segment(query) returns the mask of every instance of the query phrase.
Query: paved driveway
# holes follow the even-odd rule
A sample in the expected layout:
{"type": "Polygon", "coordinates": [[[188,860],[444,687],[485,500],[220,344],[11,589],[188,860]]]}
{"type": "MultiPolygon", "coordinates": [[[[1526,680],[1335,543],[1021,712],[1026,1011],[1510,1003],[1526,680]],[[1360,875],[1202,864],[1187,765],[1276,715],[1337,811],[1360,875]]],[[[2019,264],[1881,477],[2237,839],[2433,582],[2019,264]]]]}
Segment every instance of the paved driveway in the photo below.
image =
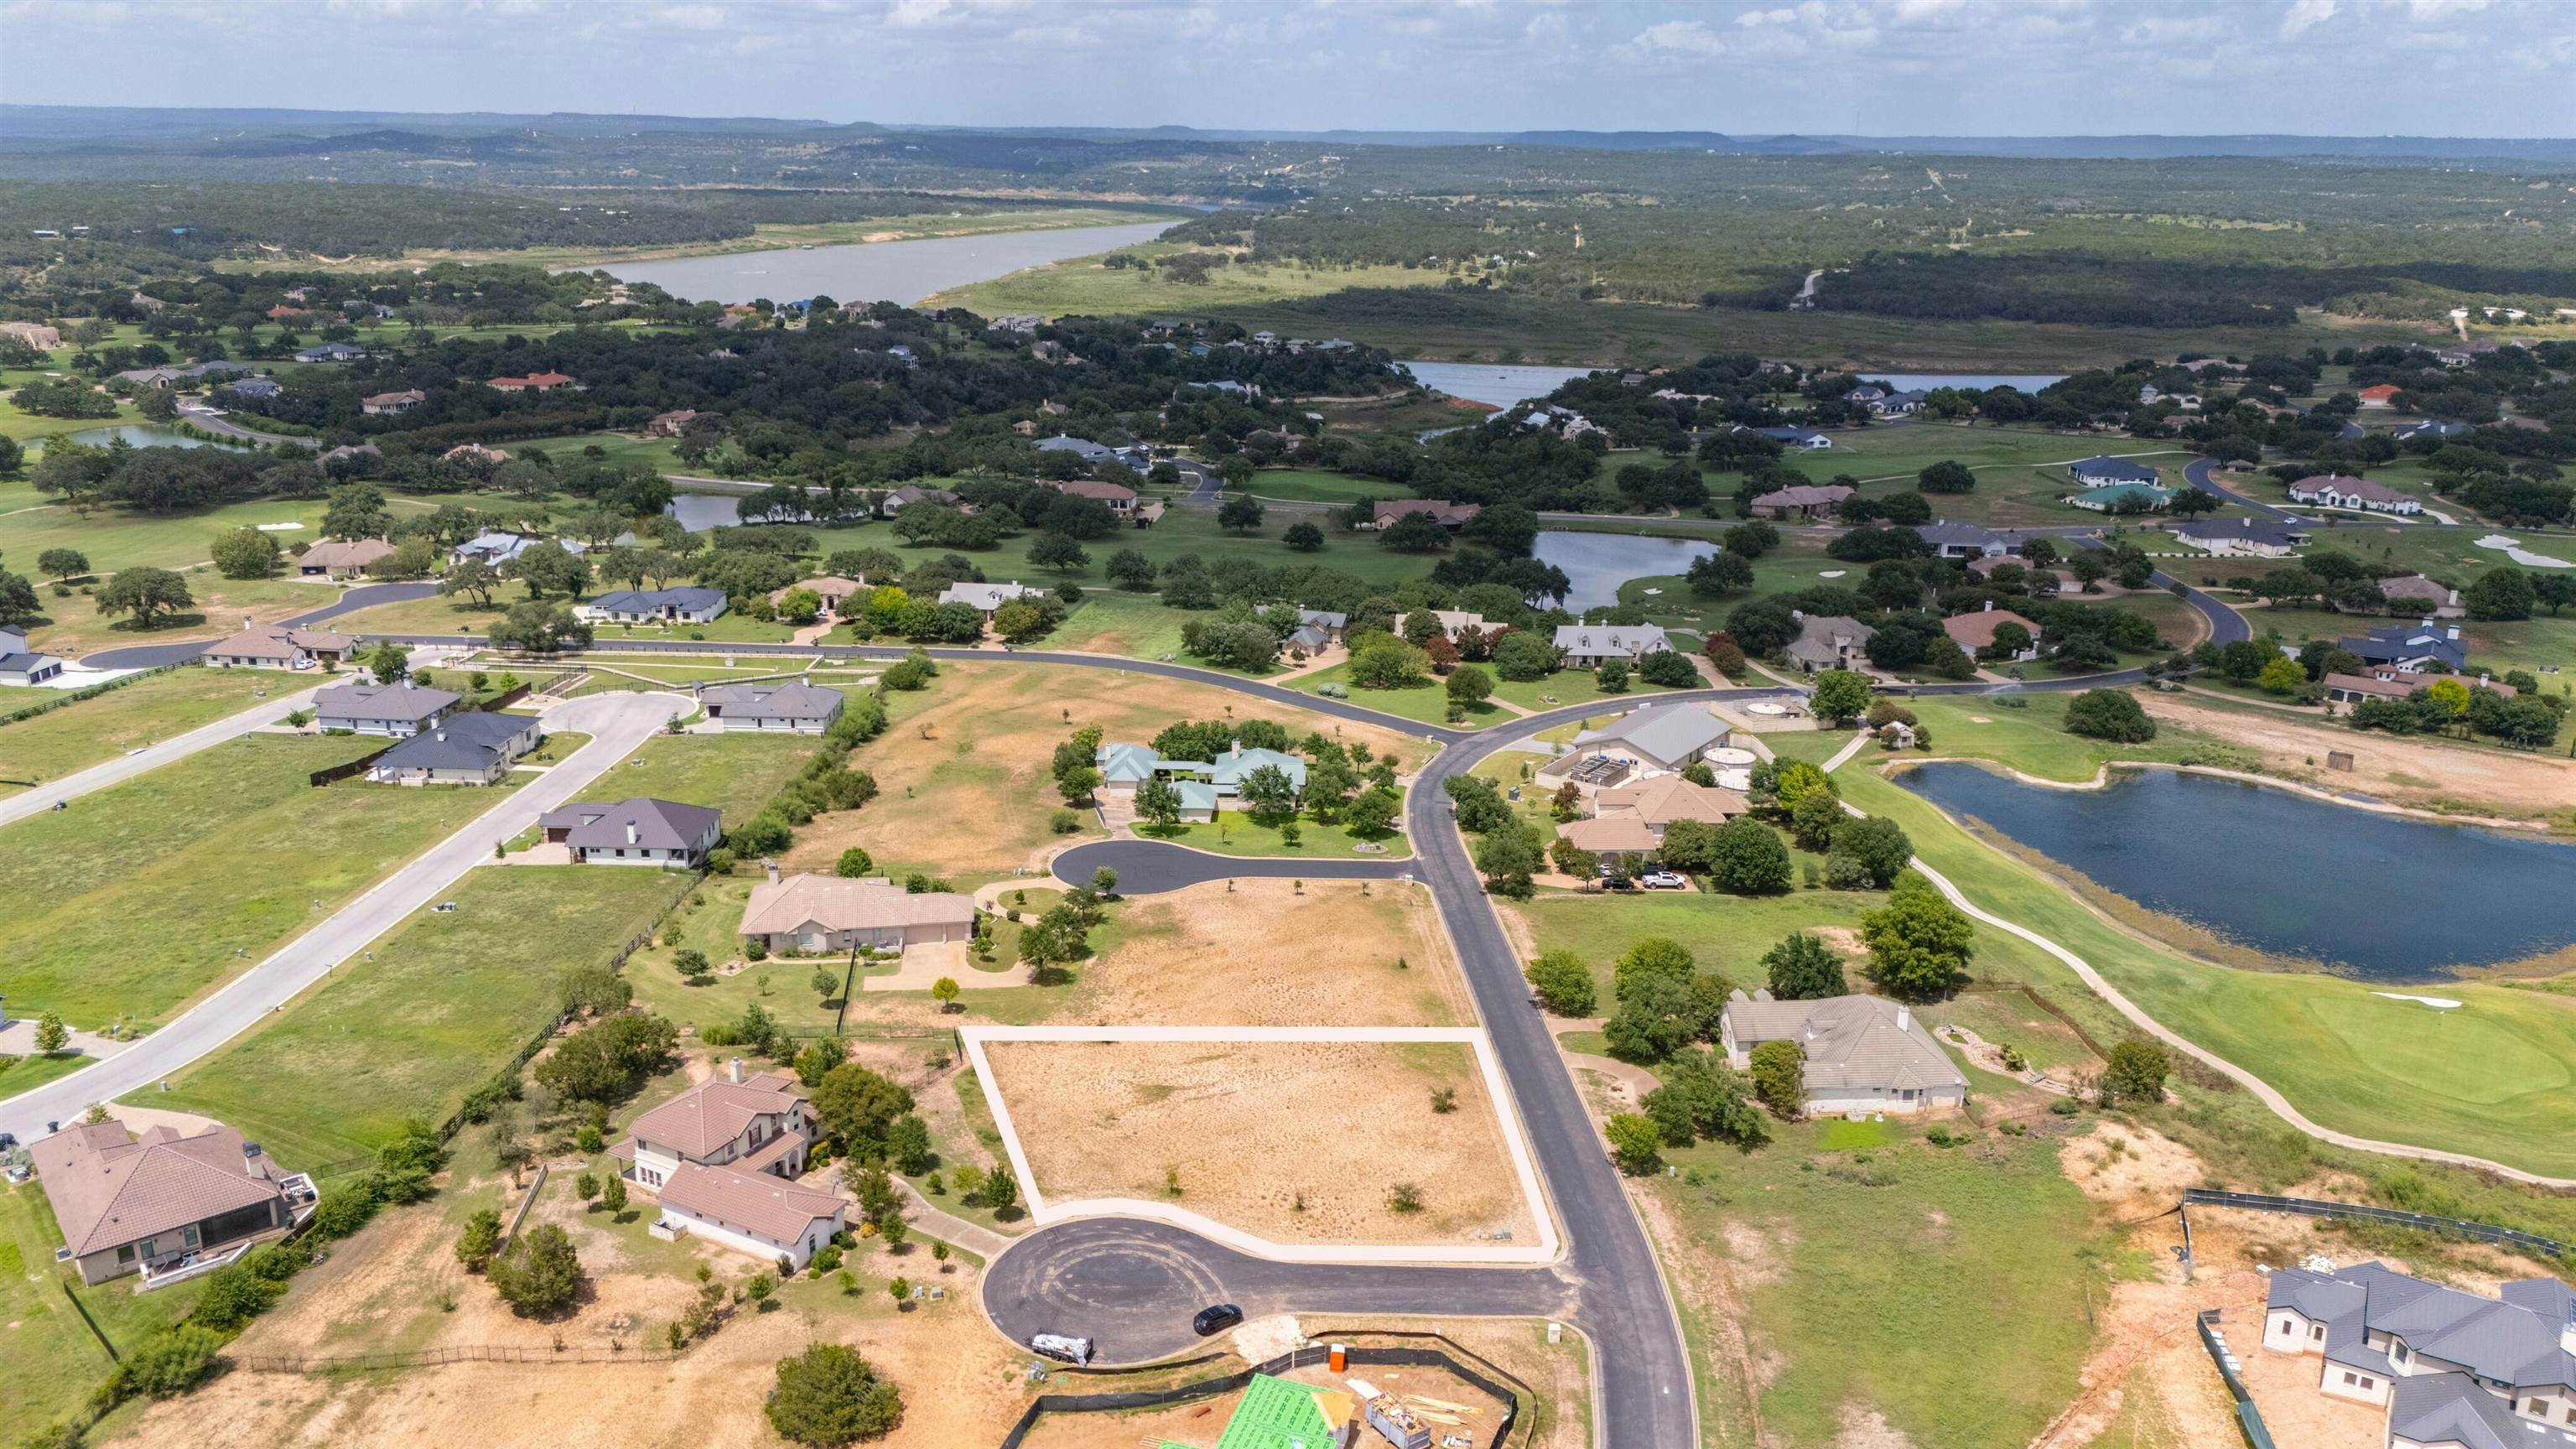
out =
{"type": "MultiPolygon", "coordinates": [[[[281,626],[302,626],[318,624],[373,605],[407,601],[436,596],[436,584],[429,582],[366,584],[347,589],[330,603],[283,620],[281,626]]],[[[209,644],[230,635],[220,634],[198,639],[112,648],[84,656],[80,662],[90,668],[147,668],[188,662],[201,656],[209,644]]],[[[433,643],[455,643],[453,639],[432,639],[433,643]]]]}
{"type": "MultiPolygon", "coordinates": [[[[261,726],[279,723],[292,711],[310,706],[316,693],[332,681],[317,681],[292,693],[274,697],[251,708],[149,746],[0,800],[0,827],[50,809],[56,802],[73,800],[245,734],[261,726]]],[[[279,687],[302,683],[311,676],[277,673],[279,687]]]]}
{"type": "Polygon", "coordinates": [[[665,721],[690,706],[668,694],[605,694],[559,704],[544,714],[549,730],[588,733],[594,738],[561,763],[502,798],[489,810],[121,1054],[0,1103],[0,1129],[28,1139],[47,1133],[49,1123],[74,1121],[86,1107],[147,1087],[211,1053],[354,956],[410,914],[444,898],[466,871],[491,857],[494,844],[533,825],[539,815],[572,799],[662,728],[665,721]]]}
{"type": "Polygon", "coordinates": [[[1057,878],[1068,885],[1089,886],[1096,868],[1106,865],[1117,871],[1119,894],[1157,894],[1211,881],[1235,878],[1270,878],[1391,880],[1411,876],[1418,868],[1414,861],[1274,859],[1222,856],[1158,841],[1119,839],[1078,846],[1057,856],[1050,867],[1057,878]]]}

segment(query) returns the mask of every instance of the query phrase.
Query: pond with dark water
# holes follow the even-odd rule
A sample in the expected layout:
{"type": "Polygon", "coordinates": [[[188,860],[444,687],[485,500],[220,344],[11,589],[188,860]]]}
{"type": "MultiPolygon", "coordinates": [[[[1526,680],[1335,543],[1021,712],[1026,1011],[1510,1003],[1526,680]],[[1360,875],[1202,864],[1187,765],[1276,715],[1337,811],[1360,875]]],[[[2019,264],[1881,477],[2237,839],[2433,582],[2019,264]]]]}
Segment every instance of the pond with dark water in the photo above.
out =
{"type": "Polygon", "coordinates": [[[2520,833],[2384,815],[2272,787],[2162,769],[2114,772],[2102,790],[2074,790],[2029,784],[1973,764],[1943,761],[1903,770],[1896,780],[1955,817],[1970,819],[2140,905],[2256,951],[2374,981],[2421,981],[2546,954],[2576,943],[2576,845],[2520,833]]]}

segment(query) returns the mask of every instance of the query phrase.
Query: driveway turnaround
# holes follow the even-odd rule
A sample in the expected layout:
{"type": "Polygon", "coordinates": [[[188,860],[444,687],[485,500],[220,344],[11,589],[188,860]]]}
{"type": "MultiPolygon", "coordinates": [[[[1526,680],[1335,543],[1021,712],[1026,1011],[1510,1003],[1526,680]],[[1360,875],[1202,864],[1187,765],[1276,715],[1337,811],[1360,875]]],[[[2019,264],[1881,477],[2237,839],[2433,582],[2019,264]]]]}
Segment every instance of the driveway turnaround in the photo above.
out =
{"type": "MultiPolygon", "coordinates": [[[[290,712],[309,706],[324,683],[317,683],[295,693],[261,702],[249,709],[0,800],[0,827],[51,809],[58,802],[70,801],[266,726],[282,722],[290,712]]],[[[280,683],[293,683],[302,676],[279,674],[280,683]]]]}
{"type": "Polygon", "coordinates": [[[592,741],[506,796],[455,834],[399,868],[371,889],[115,1057],[0,1102],[0,1129],[27,1141],[49,1133],[55,1124],[76,1121],[88,1106],[145,1089],[220,1047],[322,979],[412,913],[440,900],[471,867],[492,857],[494,845],[533,825],[539,816],[573,798],[689,705],[671,694],[602,694],[557,705],[543,715],[549,730],[591,734],[592,741]]]}
{"type": "Polygon", "coordinates": [[[1392,880],[1413,878],[1418,868],[1414,860],[1313,860],[1225,856],[1158,841],[1121,838],[1078,846],[1057,856],[1050,867],[1056,878],[1070,886],[1089,886],[1096,868],[1107,866],[1118,872],[1118,895],[1157,894],[1224,879],[1279,878],[1326,880],[1392,880]]]}

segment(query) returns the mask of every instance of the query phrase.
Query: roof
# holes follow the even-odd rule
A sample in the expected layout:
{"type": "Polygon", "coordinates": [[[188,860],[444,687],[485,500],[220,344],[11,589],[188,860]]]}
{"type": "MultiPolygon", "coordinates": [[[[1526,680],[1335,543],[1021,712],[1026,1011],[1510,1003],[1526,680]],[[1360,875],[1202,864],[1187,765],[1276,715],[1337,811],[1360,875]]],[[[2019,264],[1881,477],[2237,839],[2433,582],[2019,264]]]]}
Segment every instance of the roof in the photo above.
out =
{"type": "Polygon", "coordinates": [[[911,892],[880,879],[853,879],[803,873],[753,887],[739,929],[746,935],[791,934],[811,922],[834,932],[923,925],[970,925],[974,916],[973,902],[969,896],[944,892],[911,892]]]}
{"type": "Polygon", "coordinates": [[[1596,813],[1604,818],[1628,813],[1652,826],[1664,826],[1681,819],[1716,824],[1750,812],[1747,797],[1732,790],[1694,784],[1678,775],[1662,775],[1639,783],[1599,791],[1595,798],[1596,813]]]}
{"type": "Polygon", "coordinates": [[[543,814],[538,824],[545,829],[568,829],[567,843],[578,848],[610,848],[630,845],[663,850],[692,848],[721,823],[721,813],[715,809],[646,797],[637,797],[610,804],[571,804],[543,814]]]}
{"type": "Polygon", "coordinates": [[[657,590],[623,590],[599,595],[591,601],[591,608],[604,612],[657,612],[667,607],[687,611],[695,611],[722,605],[728,597],[723,590],[704,587],[681,587],[657,590]]]}
{"type": "Polygon", "coordinates": [[[1292,754],[1260,747],[1245,748],[1238,745],[1218,753],[1210,763],[1212,782],[1217,785],[1239,785],[1255,770],[1266,767],[1279,769],[1294,788],[1302,790],[1307,778],[1307,762],[1292,754]]]}
{"type": "Polygon", "coordinates": [[[1804,445],[1818,440],[1831,441],[1825,434],[1811,429],[1791,426],[1776,426],[1753,429],[1756,434],[1784,443],[1804,445]]]}
{"type": "Polygon", "coordinates": [[[1054,452],[1069,452],[1093,462],[1114,458],[1116,450],[1094,441],[1058,434],[1038,441],[1035,446],[1039,451],[1054,452]]]}
{"type": "Polygon", "coordinates": [[[2080,479],[2106,479],[2115,481],[2155,484],[2159,476],[2154,468],[2127,460],[2100,455],[2067,464],[2068,474],[2080,479]]]}
{"type": "Polygon", "coordinates": [[[2174,496],[2177,490],[2144,482],[2121,482],[2086,488],[2072,495],[2069,501],[2106,507],[2115,501],[2131,497],[2148,499],[2160,504],[2174,496]]]}
{"type": "Polygon", "coordinates": [[[2420,574],[2378,580],[2383,597],[2420,599],[2447,605],[2455,601],[2457,591],[2420,574]]]}
{"type": "Polygon", "coordinates": [[[630,1126],[630,1135],[693,1159],[717,1150],[741,1135],[757,1117],[785,1114],[808,1097],[792,1075],[774,1072],[754,1075],[737,1084],[723,1076],[710,1079],[639,1116],[630,1126]]]}
{"type": "Polygon", "coordinates": [[[55,657],[37,653],[9,650],[0,650],[0,673],[15,674],[29,673],[49,662],[53,662],[55,657]]]}
{"type": "Polygon", "coordinates": [[[709,685],[697,695],[702,703],[723,707],[727,718],[804,720],[829,718],[841,708],[845,699],[839,691],[797,682],[773,684],[709,685]]]}
{"type": "Polygon", "coordinates": [[[1041,589],[1014,582],[1005,583],[984,583],[966,582],[952,583],[938,595],[937,603],[967,603],[982,612],[991,613],[1005,603],[1024,597],[1043,593],[1041,589]]]}
{"type": "Polygon", "coordinates": [[[393,554],[395,547],[383,538],[366,538],[349,541],[327,541],[314,544],[296,562],[304,567],[360,568],[393,554]]]}
{"type": "Polygon", "coordinates": [[[1338,1442],[1357,1411],[1355,1399],[1346,1391],[1312,1386],[1257,1373],[1253,1375],[1214,1449],[1324,1449],[1338,1442]]]}
{"type": "Polygon", "coordinates": [[[452,715],[391,747],[376,759],[376,767],[389,769],[488,769],[508,743],[540,727],[536,717],[483,711],[468,711],[452,715]]]}
{"type": "Polygon", "coordinates": [[[1793,485],[1759,495],[1751,500],[1754,507],[1825,507],[1837,505],[1853,495],[1854,489],[1841,485],[1793,485]]]}
{"type": "Polygon", "coordinates": [[[1301,623],[1331,629],[1347,627],[1349,616],[1344,612],[1300,608],[1296,614],[1301,623]]]}
{"type": "Polygon", "coordinates": [[[1049,485],[1059,492],[1100,501],[1104,503],[1135,499],[1138,495],[1135,490],[1122,485],[1094,480],[1077,479],[1057,482],[1049,485]]]}
{"type": "Polygon", "coordinates": [[[226,657],[292,659],[299,652],[345,653],[356,643],[352,637],[327,631],[292,628],[274,624],[253,626],[235,635],[206,647],[209,656],[226,657]]]}
{"type": "Polygon", "coordinates": [[[1099,747],[1094,760],[1108,783],[1133,783],[1152,778],[1159,764],[1159,753],[1149,746],[1129,743],[1110,743],[1099,747]]]}
{"type": "Polygon", "coordinates": [[[2567,1286],[2554,1280],[2528,1280],[2504,1285],[2495,1299],[2433,1284],[2371,1262],[2325,1272],[2287,1267],[2273,1272],[2267,1294],[2268,1308],[2287,1308],[2327,1327],[2326,1357],[2335,1362],[2365,1362],[2356,1355],[2379,1355],[2374,1366],[2386,1367],[2385,1356],[2365,1342],[2369,1334],[2396,1336],[2416,1353],[2461,1366],[2480,1377],[2514,1388],[2576,1388],[2576,1359],[2561,1342],[2571,1302],[2567,1286]]]}
{"type": "Polygon", "coordinates": [[[2357,397],[2374,400],[2383,400],[2392,399],[2404,389],[2394,384],[2378,384],[2358,389],[2357,397]]]}
{"type": "Polygon", "coordinates": [[[1997,630],[2006,623],[2020,625],[2035,642],[2042,632],[2039,626],[2013,611],[2001,609],[1987,609],[1948,617],[1942,620],[1943,631],[1965,650],[1981,650],[1993,645],[1997,630]]]}
{"type": "Polygon", "coordinates": [[[2485,1390],[2468,1374],[2449,1372],[2396,1376],[2388,1421],[2390,1435],[2425,1444],[2457,1443],[2467,1449],[2563,1449],[2576,1443],[2576,1433],[2513,1412],[2507,1401],[2485,1390]]]}
{"type": "Polygon", "coordinates": [[[2466,667],[2466,647],[2455,631],[2427,624],[2401,624],[2373,630],[2362,636],[2348,636],[2338,640],[2338,646],[2367,662],[2396,662],[2427,658],[2438,659],[2456,670],[2466,667]]]}
{"type": "Polygon", "coordinates": [[[1806,1057],[1805,1082],[1810,1090],[1842,1088],[1919,1089],[1967,1085],[1964,1076],[1921,1023],[1896,1002],[1874,996],[1849,995],[1802,1001],[1774,1001],[1765,990],[1747,999],[1741,991],[1732,994],[1724,1014],[1736,1044],[1745,1047],[1772,1040],[1795,1040],[1806,1057]]]}
{"type": "Polygon", "coordinates": [[[677,1165],[658,1193],[662,1204],[696,1217],[747,1229],[780,1243],[794,1243],[816,1220],[835,1220],[843,1210],[843,1200],[836,1194],[804,1188],[767,1172],[742,1172],[728,1166],[711,1166],[685,1161],[677,1165]]]}
{"type": "Polygon", "coordinates": [[[1580,731],[1573,742],[1579,746],[1613,742],[1623,743],[1661,762],[1677,762],[1694,752],[1723,742],[1730,735],[1729,727],[1702,705],[1670,704],[1639,708],[1600,728],[1580,731]]]}
{"type": "Polygon", "coordinates": [[[379,406],[404,403],[417,403],[426,400],[426,393],[416,389],[406,389],[390,392],[362,396],[362,406],[379,406]]]}
{"type": "Polygon", "coordinates": [[[2328,492],[2376,503],[2402,503],[2410,500],[2411,496],[2388,486],[2361,477],[2331,474],[2301,478],[2288,486],[2292,498],[2320,496],[2328,492]]]}
{"type": "Polygon", "coordinates": [[[135,1140],[119,1121],[79,1125],[29,1144],[30,1153],[67,1244],[76,1258],[278,1198],[280,1171],[264,1154],[253,1155],[239,1132],[218,1123],[188,1137],[167,1126],[154,1127],[135,1140]]]}
{"type": "Polygon", "coordinates": [[[1812,659],[1831,662],[1839,658],[1839,646],[1863,647],[1875,636],[1876,630],[1849,617],[1808,615],[1800,620],[1800,633],[1783,648],[1794,659],[1812,659]]]}
{"type": "Polygon", "coordinates": [[[1481,512],[1481,505],[1429,499],[1409,499],[1377,502],[1373,504],[1373,523],[1381,528],[1403,516],[1416,513],[1426,513],[1445,526],[1461,526],[1481,512]]]}
{"type": "Polygon", "coordinates": [[[1640,816],[1631,812],[1577,820],[1561,825],[1558,830],[1560,836],[1578,849],[1593,853],[1616,852],[1649,852],[1659,847],[1660,839],[1640,816]]]}
{"type": "Polygon", "coordinates": [[[318,692],[313,703],[321,719],[344,718],[423,721],[459,703],[461,697],[447,691],[421,686],[407,680],[392,684],[354,682],[327,687],[318,692]]]}
{"type": "Polygon", "coordinates": [[[1670,643],[1662,626],[1650,625],[1623,626],[1619,625],[1570,624],[1557,626],[1552,640],[1557,648],[1584,655],[1603,655],[1618,654],[1636,657],[1670,648],[1670,643]]]}
{"type": "Polygon", "coordinates": [[[869,588],[865,580],[831,575],[808,577],[770,594],[773,603],[780,601],[788,593],[796,589],[805,589],[815,592],[818,596],[846,598],[869,588]]]}
{"type": "Polygon", "coordinates": [[[2172,531],[2180,538],[2202,541],[2241,541],[2288,547],[2304,541],[2309,535],[2305,530],[2266,519],[2245,518],[2239,519],[2194,518],[2174,525],[2172,531]]]}
{"type": "Polygon", "coordinates": [[[1937,550],[1946,547],[1974,547],[1980,549],[1999,546],[2009,549],[2021,543],[2019,536],[1999,532],[1974,523],[1941,519],[1929,524],[1919,525],[1913,529],[1925,543],[1937,550]]]}

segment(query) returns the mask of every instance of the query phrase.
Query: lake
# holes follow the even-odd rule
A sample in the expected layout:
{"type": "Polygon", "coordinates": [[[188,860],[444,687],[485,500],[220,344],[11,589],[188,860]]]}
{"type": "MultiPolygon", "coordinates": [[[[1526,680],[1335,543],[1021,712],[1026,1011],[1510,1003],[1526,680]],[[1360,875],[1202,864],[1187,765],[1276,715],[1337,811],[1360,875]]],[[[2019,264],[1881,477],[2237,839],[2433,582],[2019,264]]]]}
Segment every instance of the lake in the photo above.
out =
{"type": "Polygon", "coordinates": [[[622,280],[657,285],[679,298],[730,304],[764,298],[782,302],[826,294],[838,301],[891,301],[909,306],[934,293],[1031,267],[1154,240],[1172,223],[1158,222],[785,249],[612,265],[601,269],[622,280]]]}
{"type": "Polygon", "coordinates": [[[2269,787],[2166,770],[2115,772],[2104,790],[2037,787],[1968,763],[1933,763],[1902,771],[1898,781],[1961,819],[1970,817],[2134,902],[2248,947],[2376,981],[2419,981],[2556,951],[2576,941],[2565,883],[2576,878],[2576,845],[2507,832],[2381,815],[2269,787]]]}
{"type": "Polygon", "coordinates": [[[1564,606],[1576,612],[1617,604],[1619,585],[1638,577],[1682,574],[1695,559],[1716,553],[1715,545],[1700,540],[1554,529],[1539,531],[1534,551],[1535,559],[1563,570],[1572,585],[1564,606]]]}
{"type": "MultiPolygon", "coordinates": [[[[119,439],[136,448],[159,447],[193,448],[215,446],[207,440],[149,424],[117,424],[76,430],[62,435],[67,440],[80,445],[103,447],[119,439]]],[[[41,439],[30,440],[31,451],[41,451],[41,439]]]]}
{"type": "Polygon", "coordinates": [[[1425,386],[1447,394],[1507,410],[1522,401],[1545,396],[1565,382],[1585,376],[1597,369],[1583,368],[1409,361],[1397,363],[1425,386]]]}
{"type": "Polygon", "coordinates": [[[1863,375],[1871,380],[1891,382],[1898,390],[1928,390],[1943,387],[1981,391],[1997,387],[2009,387],[2032,393],[2064,380],[2064,374],[1913,374],[1868,372],[1863,375]]]}

